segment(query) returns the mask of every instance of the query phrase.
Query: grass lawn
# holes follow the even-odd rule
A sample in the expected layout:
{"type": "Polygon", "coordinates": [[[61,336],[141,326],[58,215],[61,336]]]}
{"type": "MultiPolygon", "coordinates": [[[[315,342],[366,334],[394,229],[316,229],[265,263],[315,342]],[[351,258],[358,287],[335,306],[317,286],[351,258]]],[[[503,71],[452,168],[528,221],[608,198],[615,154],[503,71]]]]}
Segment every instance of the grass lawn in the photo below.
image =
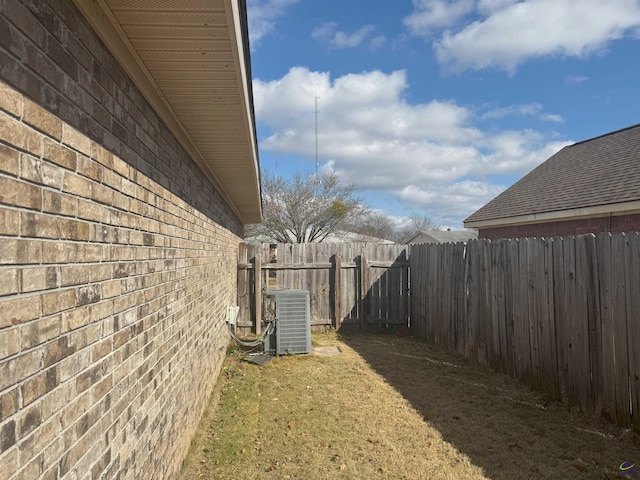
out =
{"type": "Polygon", "coordinates": [[[591,479],[640,478],[640,443],[636,434],[610,425],[591,421],[557,403],[548,401],[508,377],[468,363],[458,357],[414,339],[380,335],[337,336],[333,334],[313,334],[315,346],[338,346],[342,353],[331,357],[307,355],[277,357],[262,367],[241,361],[241,351],[231,346],[221,376],[195,436],[182,473],[182,480],[211,479],[463,479],[591,479]],[[637,475],[622,477],[619,467],[622,462],[637,462],[637,475]]]}

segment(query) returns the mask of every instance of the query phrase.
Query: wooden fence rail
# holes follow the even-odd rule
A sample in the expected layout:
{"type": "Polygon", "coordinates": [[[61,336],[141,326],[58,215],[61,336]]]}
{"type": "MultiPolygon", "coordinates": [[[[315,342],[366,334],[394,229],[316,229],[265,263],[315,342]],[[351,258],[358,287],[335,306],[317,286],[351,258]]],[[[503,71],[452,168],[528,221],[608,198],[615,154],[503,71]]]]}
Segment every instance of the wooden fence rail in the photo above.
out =
{"type": "Polygon", "coordinates": [[[514,376],[554,398],[580,407],[583,411],[604,416],[620,425],[640,429],[640,234],[602,234],[553,239],[477,240],[466,243],[439,245],[429,244],[409,246],[411,298],[411,322],[414,333],[514,376]]]}

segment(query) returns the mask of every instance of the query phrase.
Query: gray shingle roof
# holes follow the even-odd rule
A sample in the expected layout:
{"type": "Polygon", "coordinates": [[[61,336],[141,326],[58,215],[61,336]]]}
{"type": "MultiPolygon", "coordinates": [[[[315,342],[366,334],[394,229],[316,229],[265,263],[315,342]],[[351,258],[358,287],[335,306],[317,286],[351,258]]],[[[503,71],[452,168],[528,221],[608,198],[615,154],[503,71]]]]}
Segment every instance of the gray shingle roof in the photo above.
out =
{"type": "Polygon", "coordinates": [[[467,218],[465,222],[483,221],[525,215],[620,203],[640,200],[640,124],[565,147],[529,173],[509,188],[467,218]]]}
{"type": "Polygon", "coordinates": [[[426,230],[418,233],[406,241],[405,243],[450,243],[465,242],[472,239],[476,239],[478,236],[478,232],[470,230],[426,230]]]}

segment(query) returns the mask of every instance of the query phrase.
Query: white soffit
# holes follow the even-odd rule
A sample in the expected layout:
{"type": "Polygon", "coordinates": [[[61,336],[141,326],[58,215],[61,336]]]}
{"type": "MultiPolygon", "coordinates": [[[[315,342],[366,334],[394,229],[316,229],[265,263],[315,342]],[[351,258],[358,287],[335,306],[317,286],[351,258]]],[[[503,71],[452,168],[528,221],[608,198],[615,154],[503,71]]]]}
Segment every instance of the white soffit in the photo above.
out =
{"type": "Polygon", "coordinates": [[[252,106],[245,61],[248,42],[242,32],[238,0],[73,0],[76,5],[170,129],[224,196],[244,223],[261,223],[260,182],[252,106]]]}

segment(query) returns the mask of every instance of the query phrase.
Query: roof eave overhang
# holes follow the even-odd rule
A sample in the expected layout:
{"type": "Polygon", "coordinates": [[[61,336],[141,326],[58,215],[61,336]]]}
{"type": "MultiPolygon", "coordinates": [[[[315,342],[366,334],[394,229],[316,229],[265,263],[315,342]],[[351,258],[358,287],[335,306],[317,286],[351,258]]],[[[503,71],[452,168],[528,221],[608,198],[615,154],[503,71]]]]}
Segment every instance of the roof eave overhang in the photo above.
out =
{"type": "Polygon", "coordinates": [[[590,218],[640,213],[640,200],[636,201],[592,206],[563,210],[491,219],[474,221],[464,221],[465,228],[474,228],[479,229],[511,226],[562,221],[578,220],[584,218],[590,218]]]}
{"type": "MultiPolygon", "coordinates": [[[[226,32],[233,64],[225,73],[236,72],[232,88],[219,88],[220,93],[215,93],[216,102],[212,101],[210,108],[218,117],[232,114],[237,120],[234,126],[234,139],[230,141],[228,133],[217,135],[215,126],[211,125],[210,135],[203,138],[201,122],[197,129],[188,124],[190,104],[203,109],[207,98],[215,98],[213,94],[197,96],[194,92],[214,90],[218,87],[210,79],[203,82],[200,90],[193,88],[193,83],[173,84],[169,89],[162,85],[158,75],[163,71],[150,69],[144,59],[144,55],[132,35],[136,27],[123,25],[109,5],[109,0],[72,0],[77,7],[162,120],[226,201],[243,224],[260,223],[262,219],[259,164],[251,88],[248,33],[246,19],[237,0],[218,0],[223,6],[227,26],[210,26],[218,36],[220,31],[226,32]],[[217,104],[225,104],[218,114],[215,109],[217,104]]],[[[149,7],[144,10],[145,15],[167,11],[160,8],[149,7]]],[[[162,27],[167,25],[144,24],[145,28],[162,27]]],[[[189,35],[182,38],[173,36],[175,41],[190,40],[189,35]]],[[[131,8],[139,13],[141,8],[135,9],[136,2],[131,2],[131,8]]],[[[207,60],[203,53],[203,70],[207,68],[205,64],[207,60]]],[[[179,48],[171,52],[179,56],[179,48]]],[[[172,40],[162,39],[165,44],[172,40]]],[[[183,25],[185,32],[189,29],[183,25]]]]}

